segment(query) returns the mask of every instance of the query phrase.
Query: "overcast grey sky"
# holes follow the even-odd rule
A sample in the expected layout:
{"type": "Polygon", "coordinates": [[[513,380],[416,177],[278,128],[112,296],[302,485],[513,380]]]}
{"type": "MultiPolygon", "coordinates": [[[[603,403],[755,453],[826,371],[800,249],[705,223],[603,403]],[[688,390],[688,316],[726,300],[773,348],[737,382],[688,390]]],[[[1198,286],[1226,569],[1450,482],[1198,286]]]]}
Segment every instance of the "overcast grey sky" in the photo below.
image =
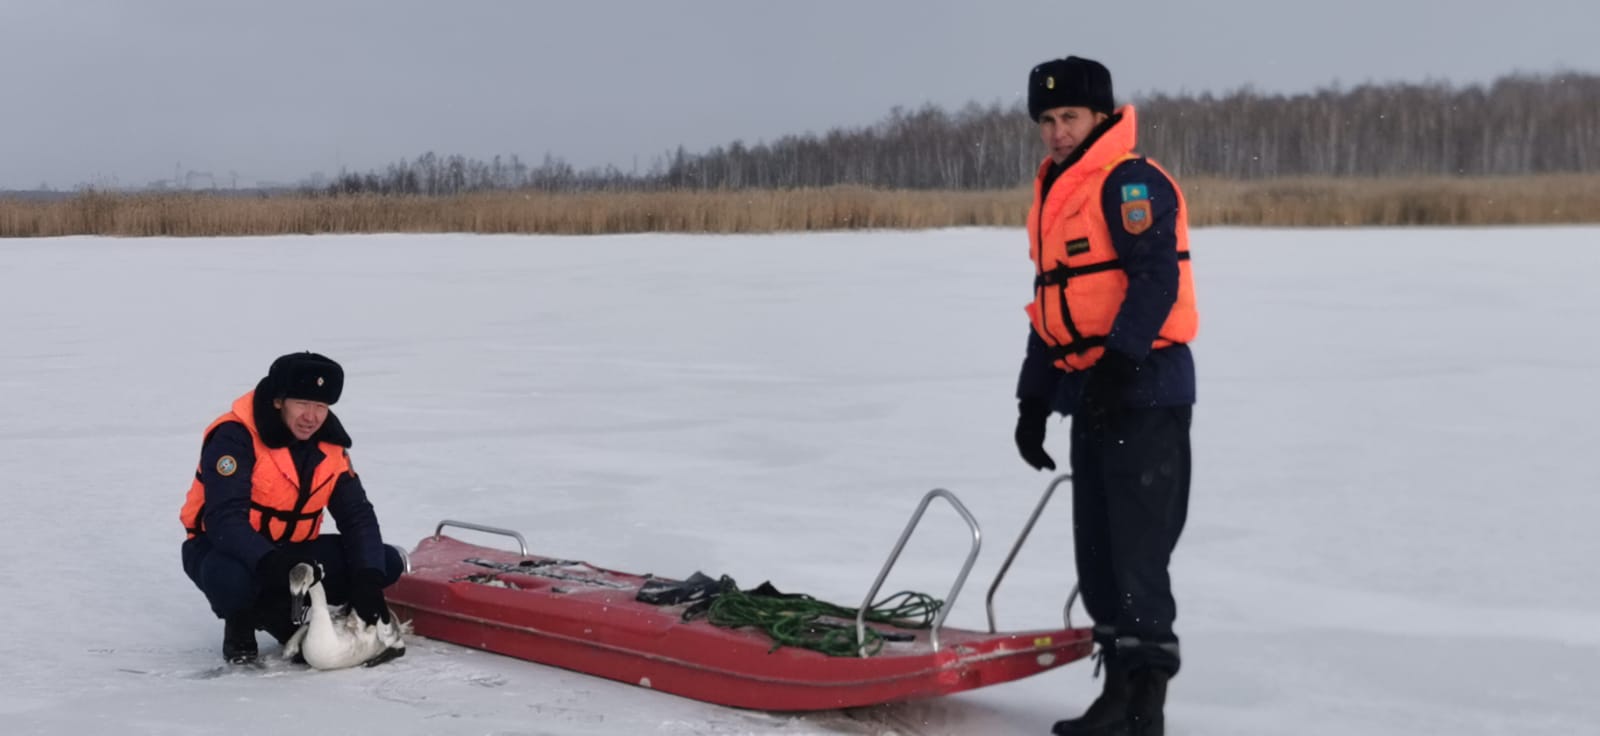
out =
{"type": "Polygon", "coordinates": [[[1249,85],[1268,91],[1308,91],[1327,84],[1439,79],[1471,84],[1511,72],[1600,71],[1600,1],[1448,2],[1433,0],[1082,2],[1035,0],[684,0],[434,0],[0,0],[0,188],[67,187],[95,181],[136,185],[172,176],[176,166],[253,180],[294,181],[315,171],[366,170],[430,150],[486,158],[501,152],[536,161],[548,151],[581,168],[608,163],[642,169],[679,143],[694,152],[742,138],[747,144],[788,134],[875,123],[893,107],[1020,100],[1028,69],[1037,61],[1074,53],[1100,59],[1112,69],[1119,100],[1145,92],[1226,91],[1249,85]]]}

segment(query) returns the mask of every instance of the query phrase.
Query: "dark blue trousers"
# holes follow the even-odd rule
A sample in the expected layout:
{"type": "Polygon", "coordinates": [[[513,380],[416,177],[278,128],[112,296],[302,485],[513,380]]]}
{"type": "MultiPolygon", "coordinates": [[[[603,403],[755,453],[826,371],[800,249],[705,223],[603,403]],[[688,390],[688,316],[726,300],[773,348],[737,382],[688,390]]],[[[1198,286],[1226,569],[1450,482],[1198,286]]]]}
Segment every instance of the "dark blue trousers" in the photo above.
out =
{"type": "MultiPolygon", "coordinates": [[[[181,553],[184,571],[206,597],[214,613],[221,619],[247,611],[256,611],[261,627],[276,635],[288,623],[289,591],[264,590],[254,570],[230,555],[216,551],[204,535],[183,542],[181,553]]],[[[282,545],[279,549],[296,551],[321,561],[324,571],[323,585],[330,605],[344,604],[349,598],[350,576],[340,534],[326,534],[305,542],[282,545]]],[[[391,545],[385,545],[385,587],[395,582],[404,570],[400,553],[391,545]]]]}
{"type": "Polygon", "coordinates": [[[1114,655],[1131,670],[1154,667],[1175,675],[1181,662],[1173,625],[1177,613],[1168,571],[1170,558],[1184,527],[1188,509],[1191,459],[1189,434],[1192,406],[1125,409],[1116,412],[1104,426],[1073,418],[1070,455],[1073,480],[1073,523],[1077,572],[1084,605],[1095,623],[1095,637],[1105,653],[1114,655]]]}

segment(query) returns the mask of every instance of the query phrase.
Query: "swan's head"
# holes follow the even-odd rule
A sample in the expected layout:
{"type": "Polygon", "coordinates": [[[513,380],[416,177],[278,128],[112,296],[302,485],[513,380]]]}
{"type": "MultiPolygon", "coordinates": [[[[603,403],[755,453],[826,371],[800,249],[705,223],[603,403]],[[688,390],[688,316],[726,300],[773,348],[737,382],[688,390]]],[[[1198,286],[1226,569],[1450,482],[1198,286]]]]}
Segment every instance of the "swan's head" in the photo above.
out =
{"type": "Polygon", "coordinates": [[[295,595],[304,595],[314,586],[323,581],[324,575],[321,564],[317,563],[299,563],[292,568],[289,574],[289,584],[290,592],[295,595]]]}

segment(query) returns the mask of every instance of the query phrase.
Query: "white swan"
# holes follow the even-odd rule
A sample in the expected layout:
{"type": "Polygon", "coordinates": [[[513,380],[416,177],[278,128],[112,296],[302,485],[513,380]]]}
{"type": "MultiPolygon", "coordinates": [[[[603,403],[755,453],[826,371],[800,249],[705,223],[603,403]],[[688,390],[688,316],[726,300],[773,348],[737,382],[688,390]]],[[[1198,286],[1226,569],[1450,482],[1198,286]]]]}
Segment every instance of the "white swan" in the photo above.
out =
{"type": "Polygon", "coordinates": [[[391,616],[390,621],[380,621],[372,625],[367,624],[345,606],[330,611],[323,586],[321,566],[300,563],[290,571],[289,582],[291,594],[297,596],[307,595],[310,599],[307,621],[285,644],[282,655],[284,659],[293,659],[298,653],[310,667],[321,670],[339,669],[364,664],[371,666],[403,655],[406,647],[402,636],[404,627],[391,616]]]}

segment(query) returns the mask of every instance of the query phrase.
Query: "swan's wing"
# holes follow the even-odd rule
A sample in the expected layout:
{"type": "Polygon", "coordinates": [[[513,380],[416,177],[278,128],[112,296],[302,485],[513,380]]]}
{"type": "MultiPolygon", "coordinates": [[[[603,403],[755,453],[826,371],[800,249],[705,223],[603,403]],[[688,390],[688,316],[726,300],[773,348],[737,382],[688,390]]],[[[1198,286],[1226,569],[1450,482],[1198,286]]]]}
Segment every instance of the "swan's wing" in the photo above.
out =
{"type": "Polygon", "coordinates": [[[383,622],[372,625],[367,624],[358,616],[353,614],[343,621],[344,627],[350,638],[368,644],[375,643],[383,638],[382,630],[383,622]]]}
{"type": "Polygon", "coordinates": [[[287,660],[292,659],[300,652],[306,632],[309,627],[308,625],[302,625],[290,638],[285,644],[282,653],[282,658],[287,660]]]}
{"type": "Polygon", "coordinates": [[[362,631],[358,617],[334,620],[331,635],[307,643],[305,654],[308,663],[320,670],[343,669],[361,664],[372,657],[379,647],[372,633],[362,631]]]}
{"type": "Polygon", "coordinates": [[[380,621],[376,628],[378,641],[388,648],[404,648],[405,644],[402,634],[402,626],[398,625],[391,618],[391,621],[380,621]]]}
{"type": "Polygon", "coordinates": [[[412,622],[408,620],[403,620],[394,612],[393,607],[389,608],[390,617],[398,636],[406,636],[414,633],[413,629],[412,622]]]}

